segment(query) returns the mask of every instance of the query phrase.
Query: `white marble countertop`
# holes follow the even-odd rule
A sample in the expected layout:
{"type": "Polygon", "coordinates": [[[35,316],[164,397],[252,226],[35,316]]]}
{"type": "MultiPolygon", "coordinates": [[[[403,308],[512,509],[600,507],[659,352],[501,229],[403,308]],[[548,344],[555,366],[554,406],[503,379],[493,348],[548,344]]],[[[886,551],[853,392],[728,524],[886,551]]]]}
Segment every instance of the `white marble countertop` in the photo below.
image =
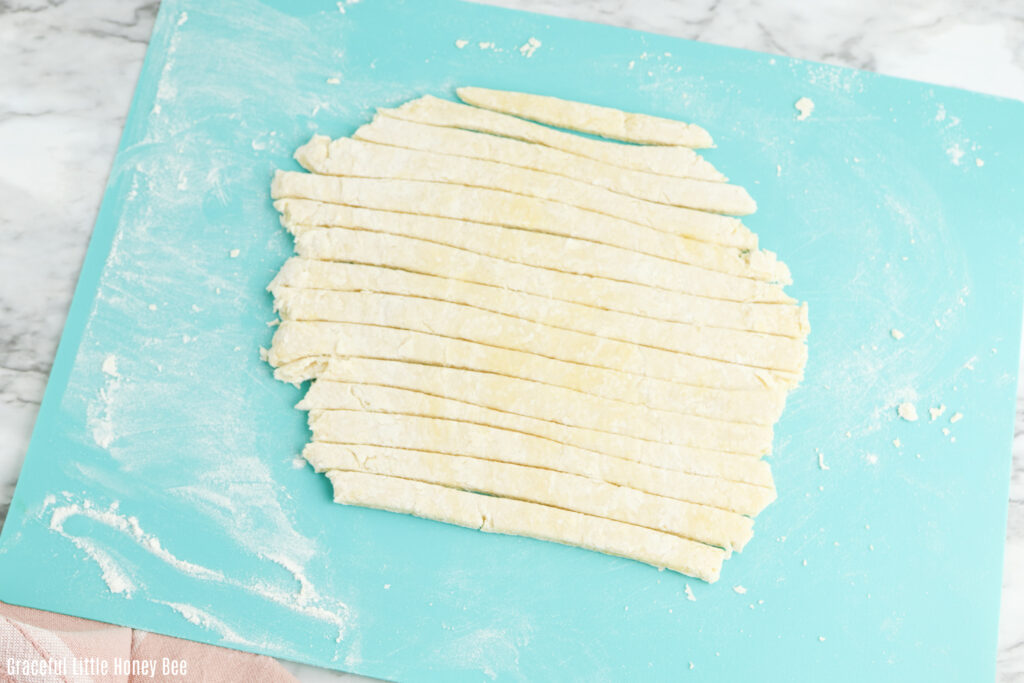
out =
{"type": "MultiPolygon", "coordinates": [[[[158,5],[154,0],[96,0],[64,3],[53,0],[0,0],[0,255],[0,521],[6,514],[122,127],[158,5]]],[[[632,0],[486,0],[490,3],[797,57],[1024,99],[1024,3],[996,0],[869,0],[808,3],[801,0],[632,0]]],[[[998,669],[1001,682],[1024,681],[1024,395],[1019,393],[1003,591],[998,669]]],[[[302,680],[358,680],[349,676],[288,664],[302,680]]]]}

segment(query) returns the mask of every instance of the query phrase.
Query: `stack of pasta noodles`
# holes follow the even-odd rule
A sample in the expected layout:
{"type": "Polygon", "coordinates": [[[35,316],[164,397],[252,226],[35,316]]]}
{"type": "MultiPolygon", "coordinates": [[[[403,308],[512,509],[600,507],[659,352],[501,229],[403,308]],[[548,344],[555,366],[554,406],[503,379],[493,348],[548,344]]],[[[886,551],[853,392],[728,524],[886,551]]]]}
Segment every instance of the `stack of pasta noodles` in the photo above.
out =
{"type": "Polygon", "coordinates": [[[298,407],[308,411],[312,437],[304,457],[331,480],[338,503],[386,509],[494,532],[529,536],[619,555],[714,582],[729,551],[740,551],[752,536],[753,519],[776,495],[766,456],[788,392],[799,382],[806,359],[807,311],[783,291],[789,271],[737,217],[755,211],[754,201],[693,150],[712,145],[708,132],[691,124],[542,96],[462,87],[460,104],[427,96],[379,113],[349,138],[315,136],[294,155],[307,172],[277,172],[271,188],[284,226],[295,236],[297,256],[288,260],[270,286],[281,320],[268,357],[278,379],[295,383],[314,380],[298,407]]]}

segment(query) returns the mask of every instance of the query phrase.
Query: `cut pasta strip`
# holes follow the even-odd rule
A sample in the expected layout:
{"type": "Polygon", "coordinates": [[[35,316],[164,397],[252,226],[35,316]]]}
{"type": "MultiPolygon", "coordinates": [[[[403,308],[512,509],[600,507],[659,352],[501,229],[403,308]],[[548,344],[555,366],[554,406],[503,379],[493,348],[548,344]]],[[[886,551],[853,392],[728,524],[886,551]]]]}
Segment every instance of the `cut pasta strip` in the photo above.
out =
{"type": "Polygon", "coordinates": [[[457,96],[468,104],[546,124],[615,140],[654,145],[676,145],[694,148],[705,148],[714,146],[710,134],[698,125],[649,115],[626,112],[618,109],[534,94],[472,87],[461,87],[456,89],[457,96]]]}
{"type": "Polygon", "coordinates": [[[293,155],[303,167],[314,173],[338,176],[393,178],[448,183],[501,190],[553,201],[624,220],[672,234],[712,242],[718,241],[702,239],[704,235],[728,232],[735,222],[718,214],[747,215],[756,212],[756,204],[743,187],[721,183],[700,182],[705,192],[690,192],[687,205],[674,206],[623,195],[593,184],[550,173],[492,161],[386,145],[350,138],[331,139],[321,135],[315,135],[293,155]]]}
{"type": "MultiPolygon", "coordinates": [[[[564,244],[562,251],[555,251],[530,248],[515,231],[505,231],[511,234],[497,234],[495,243],[483,249],[498,252],[503,244],[521,248],[521,254],[512,253],[510,259],[521,259],[519,266],[529,266],[529,258],[535,255],[541,263],[538,267],[563,273],[570,269],[583,272],[568,273],[586,277],[586,282],[598,278],[659,289],[672,288],[680,293],[740,303],[790,304],[792,300],[778,286],[750,279],[733,277],[667,261],[658,261],[621,250],[615,250],[619,257],[611,253],[598,253],[600,245],[564,244]],[[594,258],[588,263],[584,257],[587,253],[604,258],[594,258]]],[[[554,277],[507,265],[518,262],[422,238],[367,229],[337,226],[315,229],[297,228],[296,251],[305,258],[373,263],[386,259],[385,264],[415,271],[432,266],[438,274],[474,283],[485,275],[512,270],[529,276],[554,277]]],[[[411,232],[412,222],[401,223],[396,218],[394,228],[399,232],[411,232]]],[[[763,314],[778,313],[781,309],[768,308],[763,314]]],[[[465,243],[468,237],[464,235],[453,240],[465,243]]]]}
{"type": "Polygon", "coordinates": [[[293,198],[419,215],[431,216],[504,226],[576,239],[644,254],[657,260],[677,263],[680,270],[695,271],[693,275],[716,276],[724,282],[754,278],[786,284],[790,277],[788,270],[772,253],[764,250],[746,251],[679,237],[569,205],[497,190],[438,182],[384,178],[357,178],[277,171],[272,186],[272,196],[276,199],[293,198]]]}
{"type": "MultiPolygon", "coordinates": [[[[582,458],[561,458],[551,462],[535,450],[480,457],[460,452],[441,454],[456,457],[468,457],[552,470],[581,476],[687,502],[704,505],[740,514],[755,516],[775,499],[775,490],[736,482],[659,469],[609,457],[592,455],[582,458]]],[[[351,466],[352,459],[362,462],[381,457],[400,458],[411,452],[415,454],[425,452],[412,448],[397,448],[364,444],[348,444],[312,442],[304,448],[303,455],[319,472],[331,469],[356,469],[351,466]]]]}
{"type": "MultiPolygon", "coordinates": [[[[485,133],[429,125],[377,114],[372,122],[357,129],[353,135],[355,139],[398,147],[496,162],[570,178],[634,198],[681,207],[718,206],[741,201],[751,210],[755,205],[747,202],[734,186],[723,184],[721,176],[711,180],[674,177],[628,169],[564,152],[560,150],[485,133]]],[[[701,220],[680,233],[702,240],[743,248],[757,248],[757,236],[738,220],[710,221],[701,216],[701,220]]]]}
{"type": "Polygon", "coordinates": [[[296,287],[279,280],[273,281],[269,290],[283,303],[290,302],[293,319],[345,321],[345,311],[333,302],[342,300],[345,292],[360,292],[422,298],[462,305],[551,327],[624,342],[760,367],[773,362],[782,369],[791,370],[800,366],[806,356],[806,347],[800,339],[752,332],[656,320],[523,294],[450,279],[433,278],[399,270],[344,264],[351,275],[348,287],[330,287],[316,282],[316,289],[296,287]],[[794,364],[783,367],[789,360],[794,364]]]}
{"type": "MultiPolygon", "coordinates": [[[[318,377],[353,384],[374,384],[405,389],[559,423],[592,428],[602,432],[629,433],[613,427],[616,422],[636,418],[684,424],[692,418],[710,421],[723,428],[729,423],[770,428],[776,421],[760,403],[772,403],[773,397],[766,392],[729,392],[713,389],[702,389],[696,392],[706,403],[703,415],[681,412],[667,402],[652,406],[589,394],[572,389],[515,377],[513,369],[496,373],[385,359],[383,358],[338,358],[318,377]]],[[[316,397],[326,390],[330,382],[322,381],[309,390],[316,397]]],[[[650,436],[639,436],[651,440],[650,436]]]]}
{"type": "MultiPolygon", "coordinates": [[[[743,418],[754,424],[769,424],[771,415],[781,414],[785,401],[785,393],[780,390],[728,390],[692,386],[644,377],[635,373],[587,366],[417,332],[348,323],[335,323],[339,336],[333,351],[337,357],[399,362],[414,366],[449,368],[523,380],[534,383],[527,390],[531,392],[546,392],[548,387],[565,389],[613,401],[656,408],[677,413],[739,421],[743,418]]],[[[327,367],[326,360],[317,366],[319,356],[307,360],[299,359],[279,367],[275,375],[278,379],[297,384],[316,377],[343,380],[351,376],[340,368],[327,367]]],[[[425,371],[412,367],[409,371],[418,374],[425,371]]]]}
{"type": "MultiPolygon", "coordinates": [[[[741,368],[776,370],[793,373],[801,372],[806,359],[806,346],[798,341],[783,337],[708,328],[703,331],[677,322],[673,335],[656,345],[658,338],[648,329],[649,341],[638,321],[635,329],[620,329],[599,320],[601,312],[595,309],[582,308],[589,316],[566,322],[576,328],[563,327],[500,311],[460,303],[452,299],[439,299],[364,291],[333,291],[278,287],[275,292],[275,305],[284,320],[297,320],[334,322],[357,321],[386,325],[389,319],[381,317],[386,311],[395,326],[429,330],[477,328],[482,325],[507,332],[507,340],[520,339],[512,348],[542,348],[530,337],[545,337],[548,347],[556,343],[571,345],[574,359],[583,362],[604,358],[603,367],[618,367],[622,365],[604,365],[618,358],[677,365],[711,369],[718,365],[735,365],[741,368]],[[429,315],[451,318],[451,323],[431,322],[429,315]],[[418,321],[408,325],[400,321],[418,321]]],[[[721,372],[732,372],[732,368],[721,368],[721,372]]]]}
{"type": "Polygon", "coordinates": [[[594,450],[596,441],[606,435],[615,435],[645,442],[634,447],[642,447],[647,443],[660,443],[757,456],[767,452],[771,445],[771,427],[727,422],[660,411],[643,407],[619,404],[622,412],[616,413],[609,406],[597,401],[590,402],[596,413],[588,416],[585,406],[560,407],[547,404],[540,398],[518,397],[504,406],[495,406],[495,395],[509,388],[505,382],[480,383],[478,396],[468,395],[464,385],[480,376],[459,376],[460,371],[451,370],[444,375],[458,386],[437,388],[426,391],[389,384],[385,378],[367,385],[365,390],[357,390],[359,382],[316,381],[298,407],[305,410],[353,408],[354,396],[369,395],[365,408],[369,409],[417,415],[434,415],[459,420],[477,421],[504,426],[594,450]],[[639,425],[628,422],[629,416],[639,416],[653,421],[639,425]]]}
{"type": "MultiPolygon", "coordinates": [[[[543,457],[553,462],[580,462],[601,461],[605,456],[667,472],[677,472],[741,483],[775,490],[766,462],[747,456],[654,442],[576,427],[568,427],[546,420],[526,417],[408,390],[376,385],[320,381],[314,382],[311,392],[326,384],[331,386],[297,405],[301,409],[323,412],[349,411],[334,420],[344,420],[344,431],[317,432],[316,437],[324,442],[367,443],[399,448],[408,447],[525,464],[522,458],[543,457]],[[401,440],[409,430],[398,429],[403,424],[428,424],[431,428],[420,435],[415,445],[401,440]],[[470,441],[460,440],[459,429],[472,437],[470,441]]],[[[322,422],[318,426],[324,429],[334,424],[322,422]]],[[[554,465],[545,465],[549,469],[562,469],[554,465]]]]}
{"type": "MultiPolygon", "coordinates": [[[[331,283],[349,282],[350,276],[344,274],[348,264],[385,267],[414,274],[454,280],[529,294],[545,298],[670,322],[697,323],[710,327],[758,332],[802,339],[808,326],[806,306],[724,300],[661,289],[652,284],[637,284],[599,276],[568,272],[526,263],[518,263],[412,238],[376,233],[358,228],[300,228],[296,248],[304,256],[287,261],[284,267],[291,282],[310,281],[315,277],[331,283]]],[[[608,273],[626,275],[623,262],[608,262],[608,273]]],[[[653,282],[658,274],[637,270],[637,277],[653,282]]],[[[558,255],[549,253],[549,261],[558,255]]]]}
{"type": "Polygon", "coordinates": [[[700,387],[753,390],[784,387],[796,383],[799,375],[707,360],[628,345],[592,339],[582,348],[575,339],[567,344],[557,330],[541,338],[535,338],[535,332],[520,325],[493,325],[491,320],[474,315],[465,320],[439,319],[425,302],[413,300],[401,310],[375,308],[375,302],[362,298],[344,322],[304,321],[285,320],[277,327],[267,358],[273,368],[307,357],[333,355],[340,344],[338,338],[353,323],[369,326],[436,335],[447,343],[451,340],[462,340],[491,348],[515,350],[579,365],[636,373],[641,376],[700,387]],[[408,317],[404,315],[407,309],[416,309],[408,317]]]}
{"type": "Polygon", "coordinates": [[[428,95],[406,103],[395,109],[378,109],[378,114],[438,126],[450,127],[482,132],[539,144],[591,159],[626,168],[677,177],[724,180],[723,176],[708,162],[690,148],[677,146],[639,146],[586,138],[511,116],[437,98],[428,95]]]}
{"type": "Polygon", "coordinates": [[[494,533],[527,536],[636,560],[661,568],[665,568],[712,583],[718,580],[726,552],[721,549],[645,528],[557,508],[510,499],[483,495],[415,481],[363,473],[335,470],[326,472],[333,486],[335,502],[397,512],[494,533]]]}
{"type": "MultiPolygon", "coordinates": [[[[374,457],[360,462],[353,457],[344,470],[398,477],[558,507],[645,527],[740,552],[752,535],[753,521],[748,517],[708,506],[681,501],[566,473],[498,462],[419,451],[406,451],[403,458],[374,457]]],[[[319,418],[311,415],[311,421],[319,418]]]]}

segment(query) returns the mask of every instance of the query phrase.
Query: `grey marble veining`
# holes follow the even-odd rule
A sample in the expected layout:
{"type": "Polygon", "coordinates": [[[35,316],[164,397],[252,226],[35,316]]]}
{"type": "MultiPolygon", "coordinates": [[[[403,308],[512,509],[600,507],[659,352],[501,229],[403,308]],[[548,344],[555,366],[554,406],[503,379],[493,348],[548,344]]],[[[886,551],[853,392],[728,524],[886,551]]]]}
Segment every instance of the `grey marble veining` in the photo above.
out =
{"type": "MultiPolygon", "coordinates": [[[[120,133],[159,3],[140,0],[92,0],[83,3],[52,0],[0,0],[0,423],[0,521],[6,514],[120,133]]],[[[1024,3],[1004,0],[877,0],[805,2],[798,0],[691,0],[483,0],[487,3],[651,31],[708,42],[782,54],[1024,99],[1024,3]]],[[[1000,682],[1024,682],[1024,396],[1018,399],[998,660],[1000,682]]],[[[350,676],[287,664],[303,681],[357,680],[350,676]]]]}

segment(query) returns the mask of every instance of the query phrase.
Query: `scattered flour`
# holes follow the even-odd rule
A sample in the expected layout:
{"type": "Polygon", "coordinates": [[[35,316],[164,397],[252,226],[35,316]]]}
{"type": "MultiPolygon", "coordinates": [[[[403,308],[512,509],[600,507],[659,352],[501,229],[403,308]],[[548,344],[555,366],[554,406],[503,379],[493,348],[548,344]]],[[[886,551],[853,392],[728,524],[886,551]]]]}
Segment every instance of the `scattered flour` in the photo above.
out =
{"type": "Polygon", "coordinates": [[[801,121],[806,120],[813,113],[815,106],[814,102],[810,98],[802,97],[794,105],[799,112],[797,119],[801,121]]]}
{"type": "Polygon", "coordinates": [[[747,590],[744,586],[740,585],[737,585],[733,587],[734,592],[738,594],[746,594],[747,590]]]}
{"type": "Polygon", "coordinates": [[[223,622],[210,614],[191,605],[182,603],[158,601],[152,601],[167,606],[179,614],[189,622],[210,631],[218,633],[225,642],[249,645],[254,645],[240,636],[223,622]]]}
{"type": "Polygon", "coordinates": [[[117,360],[116,356],[112,354],[108,354],[105,358],[102,364],[102,371],[108,375],[115,378],[119,377],[117,366],[117,360]]]}
{"type": "Polygon", "coordinates": [[[870,465],[876,465],[879,459],[877,455],[872,453],[869,453],[864,456],[865,461],[870,465]]]}
{"type": "Polygon", "coordinates": [[[685,584],[685,591],[686,597],[688,601],[696,601],[696,598],[689,584],[685,584]]]}
{"type": "Polygon", "coordinates": [[[459,39],[455,41],[455,45],[458,49],[462,49],[466,47],[468,45],[469,41],[464,39],[459,39]]]}
{"type": "Polygon", "coordinates": [[[965,154],[965,152],[959,143],[954,143],[946,148],[946,153],[953,165],[957,166],[961,165],[961,161],[965,154]]]}

